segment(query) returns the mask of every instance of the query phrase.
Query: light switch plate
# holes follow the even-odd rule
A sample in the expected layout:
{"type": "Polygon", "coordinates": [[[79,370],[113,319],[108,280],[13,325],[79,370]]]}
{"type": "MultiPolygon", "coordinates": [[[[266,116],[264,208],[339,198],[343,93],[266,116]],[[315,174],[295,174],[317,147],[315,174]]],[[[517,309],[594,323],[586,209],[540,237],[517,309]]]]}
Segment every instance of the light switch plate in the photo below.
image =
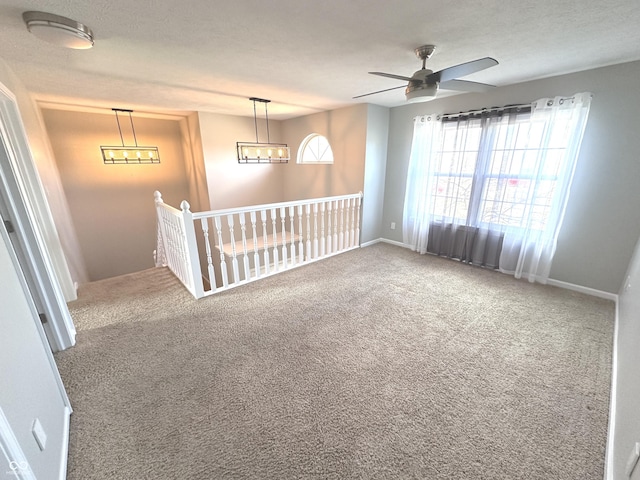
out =
{"type": "Polygon", "coordinates": [[[41,451],[45,450],[47,437],[41,424],[36,417],[32,428],[32,432],[37,443],[41,451]]]}

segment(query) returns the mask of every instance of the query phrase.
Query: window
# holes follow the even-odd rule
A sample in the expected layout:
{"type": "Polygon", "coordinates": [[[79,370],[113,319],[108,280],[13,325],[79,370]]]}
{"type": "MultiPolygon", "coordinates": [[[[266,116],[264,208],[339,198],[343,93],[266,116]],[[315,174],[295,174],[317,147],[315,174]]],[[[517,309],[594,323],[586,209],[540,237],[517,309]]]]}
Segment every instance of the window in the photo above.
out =
{"type": "Polygon", "coordinates": [[[480,265],[496,265],[492,259],[497,259],[499,270],[544,283],[548,277],[565,211],[572,179],[590,107],[591,93],[585,92],[568,97],[543,98],[529,105],[484,110],[455,115],[416,117],[406,187],[403,217],[403,242],[421,253],[430,252],[480,265]]]}
{"type": "Polygon", "coordinates": [[[333,164],[333,153],[327,138],[321,135],[313,133],[307,136],[302,142],[298,151],[297,163],[302,164],[333,164]]]}
{"type": "Polygon", "coordinates": [[[551,211],[559,173],[563,163],[564,153],[571,139],[564,135],[566,122],[558,118],[554,129],[549,129],[545,118],[531,118],[530,109],[509,115],[483,118],[471,118],[453,121],[444,121],[442,127],[442,141],[434,171],[435,180],[431,191],[433,220],[444,220],[448,218],[475,226],[517,227],[544,230],[551,211]]]}

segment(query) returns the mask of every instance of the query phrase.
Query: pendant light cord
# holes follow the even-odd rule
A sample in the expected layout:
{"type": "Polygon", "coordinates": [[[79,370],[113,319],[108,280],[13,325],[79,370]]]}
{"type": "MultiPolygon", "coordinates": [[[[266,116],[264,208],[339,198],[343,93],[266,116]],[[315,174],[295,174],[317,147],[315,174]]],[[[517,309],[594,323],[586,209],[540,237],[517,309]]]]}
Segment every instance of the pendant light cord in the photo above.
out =
{"type": "Polygon", "coordinates": [[[270,143],[269,123],[268,116],[267,106],[267,102],[265,102],[265,114],[267,133],[267,143],[270,143]]]}
{"type": "Polygon", "coordinates": [[[136,148],[137,147],[138,147],[137,139],[136,135],[132,118],[131,112],[129,112],[130,121],[133,135],[136,148]]]}
{"type": "Polygon", "coordinates": [[[121,141],[123,147],[125,146],[122,133],[120,122],[119,123],[118,110],[116,109],[112,109],[115,111],[118,128],[121,141]]]}
{"type": "Polygon", "coordinates": [[[256,143],[259,143],[258,131],[257,122],[256,103],[256,100],[254,99],[253,98],[254,117],[254,122],[256,139],[256,143]]]}

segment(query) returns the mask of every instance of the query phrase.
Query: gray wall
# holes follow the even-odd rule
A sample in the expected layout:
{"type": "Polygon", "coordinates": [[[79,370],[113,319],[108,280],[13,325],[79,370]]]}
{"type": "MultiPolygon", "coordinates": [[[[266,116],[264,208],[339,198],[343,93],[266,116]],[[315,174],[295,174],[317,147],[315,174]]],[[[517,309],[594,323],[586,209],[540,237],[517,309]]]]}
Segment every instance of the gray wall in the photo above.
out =
{"type": "Polygon", "coordinates": [[[374,105],[369,105],[367,116],[366,147],[364,179],[364,193],[362,217],[361,244],[381,238],[385,178],[387,158],[386,154],[388,145],[389,109],[374,105]]]}
{"type": "Polygon", "coordinates": [[[499,88],[489,94],[468,94],[442,98],[426,103],[408,105],[391,109],[382,232],[382,237],[402,242],[402,216],[405,186],[414,117],[421,114],[457,112],[486,107],[529,102],[539,98],[589,91],[594,94],[591,110],[568,204],[565,220],[559,236],[558,247],[551,271],[551,278],[612,293],[619,291],[637,239],[640,235],[640,190],[637,185],[640,174],[640,136],[637,132],[637,116],[640,111],[640,91],[637,80],[640,76],[640,62],[633,62],[499,88]],[[390,230],[390,222],[396,222],[396,230],[390,230]]]}

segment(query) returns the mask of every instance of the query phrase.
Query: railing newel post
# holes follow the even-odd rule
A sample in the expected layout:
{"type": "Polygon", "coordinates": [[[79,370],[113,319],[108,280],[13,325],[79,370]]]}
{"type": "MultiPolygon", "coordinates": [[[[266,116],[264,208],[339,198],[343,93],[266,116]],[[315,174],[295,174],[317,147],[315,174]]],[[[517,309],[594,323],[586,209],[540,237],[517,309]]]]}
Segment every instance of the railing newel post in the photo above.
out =
{"type": "Polygon", "coordinates": [[[167,253],[166,244],[167,242],[166,237],[165,226],[163,221],[162,208],[163,202],[161,193],[157,189],[154,193],[154,199],[156,212],[157,228],[156,249],[154,252],[154,262],[156,267],[162,267],[167,266],[167,253]]]}
{"type": "Polygon", "coordinates": [[[201,299],[204,295],[204,289],[196,239],[193,215],[190,209],[190,204],[184,199],[180,205],[182,212],[182,217],[186,248],[188,272],[190,273],[190,280],[194,296],[201,299]]]}

